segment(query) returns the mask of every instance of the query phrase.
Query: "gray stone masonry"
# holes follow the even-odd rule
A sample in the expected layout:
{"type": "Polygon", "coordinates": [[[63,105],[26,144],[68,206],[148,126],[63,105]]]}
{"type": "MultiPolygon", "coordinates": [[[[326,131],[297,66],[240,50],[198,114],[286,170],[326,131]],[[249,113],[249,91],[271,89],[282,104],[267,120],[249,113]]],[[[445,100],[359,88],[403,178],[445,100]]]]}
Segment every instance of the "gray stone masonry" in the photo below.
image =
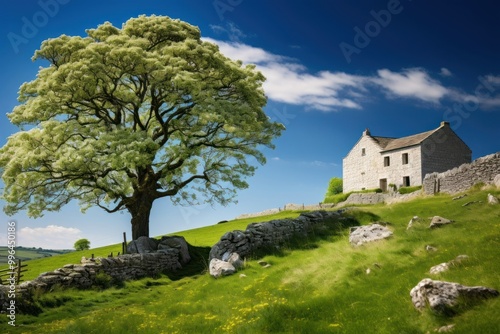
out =
{"type": "Polygon", "coordinates": [[[500,174],[500,152],[498,152],[493,154],[479,158],[471,163],[462,165],[442,173],[432,173],[425,176],[423,183],[423,189],[426,194],[432,194],[440,192],[453,194],[465,191],[474,185],[481,182],[488,184],[494,184],[495,177],[500,174]]]}
{"type": "MultiPolygon", "coordinates": [[[[33,280],[24,282],[16,286],[16,305],[22,304],[24,300],[31,300],[34,292],[38,290],[47,292],[56,285],[65,287],[88,288],[96,283],[96,278],[99,273],[104,273],[116,280],[122,281],[141,278],[148,276],[155,276],[164,271],[174,271],[181,268],[179,250],[175,249],[168,249],[161,252],[141,254],[127,254],[114,257],[90,259],[83,257],[81,265],[75,264],[69,264],[53,271],[43,273],[33,280]]],[[[9,286],[0,286],[0,312],[6,311],[10,301],[8,297],[9,286]]]]}
{"type": "Polygon", "coordinates": [[[301,235],[306,236],[317,225],[322,224],[330,220],[343,221],[349,219],[341,216],[340,211],[315,211],[301,214],[297,219],[288,219],[274,220],[267,222],[249,224],[245,231],[237,230],[225,233],[220,239],[212,248],[209,255],[209,261],[213,259],[223,259],[226,254],[237,253],[242,257],[247,256],[253,252],[260,249],[270,247],[275,247],[281,245],[292,238],[301,235]]]}

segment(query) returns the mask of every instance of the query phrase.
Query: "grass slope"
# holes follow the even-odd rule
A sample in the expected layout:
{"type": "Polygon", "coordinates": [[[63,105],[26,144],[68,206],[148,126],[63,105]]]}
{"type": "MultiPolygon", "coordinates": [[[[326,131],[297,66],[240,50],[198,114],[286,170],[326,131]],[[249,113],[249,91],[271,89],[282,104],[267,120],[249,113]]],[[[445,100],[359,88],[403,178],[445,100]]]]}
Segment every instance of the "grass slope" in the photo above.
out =
{"type": "MultiPolygon", "coordinates": [[[[16,258],[25,261],[35,259],[48,257],[55,256],[68,253],[73,252],[73,250],[54,250],[37,248],[16,247],[16,258]]],[[[8,261],[8,252],[9,248],[6,246],[0,246],[0,264],[6,264],[8,261]]]]}
{"type": "MultiPolygon", "coordinates": [[[[348,232],[306,240],[298,247],[289,245],[261,258],[248,259],[244,270],[235,275],[216,280],[205,273],[208,248],[227,230],[242,229],[252,220],[235,221],[180,233],[193,245],[192,249],[195,259],[185,270],[169,277],[147,278],[104,290],[77,291],[73,290],[57,291],[39,296],[36,302],[44,312],[36,316],[18,314],[16,328],[7,328],[5,317],[0,318],[0,326],[14,333],[239,333],[427,333],[447,324],[456,324],[453,333],[500,333],[500,297],[478,303],[450,318],[436,315],[429,311],[421,313],[414,309],[408,293],[422,278],[430,277],[429,268],[437,264],[448,261],[461,254],[469,255],[469,260],[433,278],[469,285],[483,285],[500,289],[500,262],[498,258],[500,247],[500,208],[486,204],[486,191],[472,191],[467,197],[455,201],[445,195],[417,199],[410,202],[388,206],[382,205],[359,207],[352,211],[359,222],[365,224],[378,220],[389,222],[395,234],[391,239],[356,248],[351,247],[348,242],[348,232]],[[429,230],[427,217],[438,215],[455,220],[453,224],[434,230],[429,230]],[[415,214],[424,219],[407,231],[407,223],[415,214]],[[273,266],[262,269],[257,260],[264,260],[273,266]],[[439,251],[429,253],[425,249],[426,244],[434,246],[439,251]],[[466,206],[462,204],[473,201],[483,201],[466,206]]],[[[51,259],[69,257],[69,253],[51,259]]],[[[280,213],[293,216],[299,213],[280,213]]],[[[489,191],[499,196],[500,191],[489,191]]]]}

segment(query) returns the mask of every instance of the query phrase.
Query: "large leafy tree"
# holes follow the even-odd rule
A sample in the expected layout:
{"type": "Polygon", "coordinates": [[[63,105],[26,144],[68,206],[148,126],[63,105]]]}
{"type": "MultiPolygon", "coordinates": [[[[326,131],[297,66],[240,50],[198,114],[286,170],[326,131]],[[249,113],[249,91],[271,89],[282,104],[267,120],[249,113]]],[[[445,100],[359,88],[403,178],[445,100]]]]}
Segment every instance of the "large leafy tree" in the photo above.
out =
{"type": "Polygon", "coordinates": [[[10,137],[5,146],[0,149],[0,172],[4,183],[3,198],[7,203],[3,210],[9,215],[25,209],[31,217],[39,217],[46,211],[56,211],[73,199],[79,200],[82,210],[97,206],[111,213],[126,209],[131,215],[133,239],[149,235],[150,213],[154,200],[170,197],[175,203],[219,202],[224,205],[233,200],[237,189],[247,188],[246,178],[254,173],[256,163],[266,163],[261,147],[272,147],[272,140],[281,134],[282,126],[269,120],[262,109],[267,101],[261,85],[266,78],[252,66],[231,60],[220,53],[217,46],[200,39],[200,29],[181,21],[159,16],[142,16],[128,20],[120,30],[108,22],[87,31],[87,37],[65,35],[44,41],[32,59],[49,61],[47,66],[40,68],[37,78],[20,86],[19,103],[8,116],[11,122],[22,129],[10,137]]]}

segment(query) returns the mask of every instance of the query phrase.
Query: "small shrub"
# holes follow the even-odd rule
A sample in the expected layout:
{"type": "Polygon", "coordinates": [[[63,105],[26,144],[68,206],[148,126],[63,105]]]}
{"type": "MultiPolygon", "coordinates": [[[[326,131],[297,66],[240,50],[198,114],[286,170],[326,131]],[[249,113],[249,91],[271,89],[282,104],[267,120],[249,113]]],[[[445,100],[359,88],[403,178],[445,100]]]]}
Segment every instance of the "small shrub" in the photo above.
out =
{"type": "Polygon", "coordinates": [[[325,197],[328,196],[339,194],[343,192],[343,182],[342,178],[337,177],[333,177],[329,182],[328,188],[325,197]]]}

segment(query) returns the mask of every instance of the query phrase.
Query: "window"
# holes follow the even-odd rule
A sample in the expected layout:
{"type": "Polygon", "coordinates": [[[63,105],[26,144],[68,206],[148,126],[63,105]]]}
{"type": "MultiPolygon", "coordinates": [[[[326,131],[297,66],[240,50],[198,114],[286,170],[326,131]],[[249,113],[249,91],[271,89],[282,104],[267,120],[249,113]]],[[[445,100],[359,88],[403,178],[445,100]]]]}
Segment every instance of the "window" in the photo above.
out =
{"type": "Polygon", "coordinates": [[[367,155],[366,154],[365,148],[362,148],[361,155],[363,156],[367,155]]]}
{"type": "Polygon", "coordinates": [[[403,165],[408,164],[408,153],[403,153],[402,156],[402,163],[403,165]]]}
{"type": "Polygon", "coordinates": [[[390,157],[384,157],[384,167],[390,166],[390,157]]]}
{"type": "Polygon", "coordinates": [[[405,176],[404,178],[403,176],[403,186],[405,187],[409,187],[410,185],[410,178],[409,176],[405,176]]]}

